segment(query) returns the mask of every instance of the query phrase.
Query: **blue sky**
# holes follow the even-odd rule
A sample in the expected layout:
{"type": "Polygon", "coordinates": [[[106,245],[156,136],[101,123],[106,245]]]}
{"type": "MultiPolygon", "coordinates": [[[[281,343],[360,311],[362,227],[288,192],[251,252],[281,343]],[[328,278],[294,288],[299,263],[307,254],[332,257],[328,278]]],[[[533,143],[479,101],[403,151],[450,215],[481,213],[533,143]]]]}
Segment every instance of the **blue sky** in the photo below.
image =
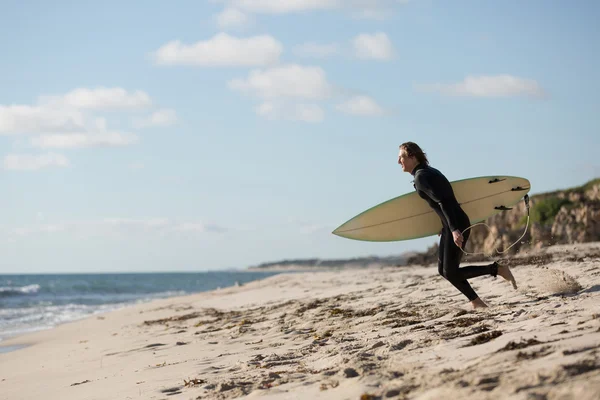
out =
{"type": "Polygon", "coordinates": [[[0,19],[0,140],[1,172],[0,273],[150,271],[180,271],[240,268],[268,261],[296,258],[335,258],[393,254],[428,248],[438,237],[391,243],[370,243],[344,239],[330,234],[335,227],[373,205],[413,190],[411,180],[397,165],[398,144],[410,140],[422,145],[432,164],[453,180],[486,175],[516,175],[531,179],[532,194],[577,185],[600,176],[598,118],[600,88],[597,21],[600,7],[596,1],[462,1],[217,0],[198,2],[125,2],[5,1],[0,19]]]}

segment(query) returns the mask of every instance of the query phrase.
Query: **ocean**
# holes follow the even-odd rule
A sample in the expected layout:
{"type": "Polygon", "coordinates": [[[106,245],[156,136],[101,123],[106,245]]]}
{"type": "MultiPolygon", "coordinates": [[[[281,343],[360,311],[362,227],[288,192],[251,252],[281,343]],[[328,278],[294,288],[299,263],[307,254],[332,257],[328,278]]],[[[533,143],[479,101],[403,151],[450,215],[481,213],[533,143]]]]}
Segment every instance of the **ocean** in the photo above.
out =
{"type": "Polygon", "coordinates": [[[0,347],[3,339],[30,332],[51,328],[63,323],[114,310],[137,303],[146,302],[156,299],[191,294],[245,283],[277,274],[277,272],[213,271],[209,272],[185,273],[75,274],[0,275],[0,347]]]}

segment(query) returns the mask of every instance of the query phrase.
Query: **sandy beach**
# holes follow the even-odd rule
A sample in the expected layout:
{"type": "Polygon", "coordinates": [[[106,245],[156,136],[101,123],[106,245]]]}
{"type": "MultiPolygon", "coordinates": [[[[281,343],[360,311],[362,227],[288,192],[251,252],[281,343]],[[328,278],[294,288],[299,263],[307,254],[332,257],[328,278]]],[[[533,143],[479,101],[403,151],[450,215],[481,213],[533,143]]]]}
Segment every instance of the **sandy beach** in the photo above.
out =
{"type": "Polygon", "coordinates": [[[472,311],[467,300],[430,266],[390,267],[282,274],[240,286],[187,296],[154,301],[59,326],[53,329],[17,337],[1,343],[2,347],[26,345],[16,350],[0,353],[0,398],[9,400],[26,399],[228,399],[240,397],[274,399],[579,399],[600,399],[600,243],[556,246],[507,258],[519,285],[517,290],[501,278],[481,277],[470,281],[489,309],[472,311]]]}

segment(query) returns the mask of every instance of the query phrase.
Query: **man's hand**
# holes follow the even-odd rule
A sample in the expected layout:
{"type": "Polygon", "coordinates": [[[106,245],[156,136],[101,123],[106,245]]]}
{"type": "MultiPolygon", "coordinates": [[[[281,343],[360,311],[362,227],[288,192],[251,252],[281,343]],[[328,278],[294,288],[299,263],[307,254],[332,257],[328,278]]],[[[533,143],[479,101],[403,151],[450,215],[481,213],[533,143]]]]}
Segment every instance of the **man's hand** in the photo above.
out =
{"type": "Polygon", "coordinates": [[[462,233],[458,230],[454,230],[452,233],[455,244],[459,247],[462,248],[464,238],[463,237],[462,233]]]}

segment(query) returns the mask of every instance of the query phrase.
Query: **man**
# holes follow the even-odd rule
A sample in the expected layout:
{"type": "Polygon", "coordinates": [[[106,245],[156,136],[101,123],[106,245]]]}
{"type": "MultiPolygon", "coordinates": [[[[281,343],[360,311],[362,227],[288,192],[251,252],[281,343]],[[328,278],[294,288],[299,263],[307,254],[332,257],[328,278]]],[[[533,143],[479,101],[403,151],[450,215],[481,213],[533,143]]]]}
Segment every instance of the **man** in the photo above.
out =
{"type": "Polygon", "coordinates": [[[414,176],[414,186],[419,196],[424,199],[439,216],[443,226],[439,245],[438,262],[438,272],[452,284],[469,299],[473,308],[488,307],[475,292],[467,280],[479,276],[490,275],[495,277],[499,275],[512,283],[514,288],[517,288],[515,280],[509,268],[495,262],[490,265],[459,267],[464,248],[468,240],[470,230],[463,235],[464,231],[470,226],[470,220],[456,199],[450,183],[440,171],[430,166],[426,155],[415,142],[404,142],[400,147],[398,163],[402,166],[403,171],[407,172],[414,176]]]}

